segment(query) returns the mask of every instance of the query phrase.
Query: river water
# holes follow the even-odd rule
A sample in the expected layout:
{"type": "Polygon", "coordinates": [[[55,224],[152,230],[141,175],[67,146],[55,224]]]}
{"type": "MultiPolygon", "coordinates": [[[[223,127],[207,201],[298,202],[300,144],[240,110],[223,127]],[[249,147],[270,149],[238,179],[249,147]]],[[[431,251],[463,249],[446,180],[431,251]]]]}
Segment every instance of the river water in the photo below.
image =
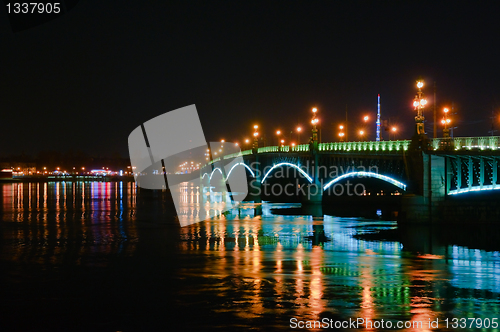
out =
{"type": "MultiPolygon", "coordinates": [[[[296,204],[246,203],[224,214],[219,213],[223,203],[213,203],[207,210],[213,217],[205,221],[181,228],[168,194],[137,189],[134,182],[50,182],[46,183],[0,183],[0,282],[0,330],[7,331],[85,331],[218,330],[222,331],[251,330],[270,331],[312,326],[312,330],[328,327],[344,326],[343,330],[362,331],[385,330],[426,331],[482,328],[486,331],[498,331],[500,311],[500,249],[497,226],[400,227],[392,220],[326,215],[312,216],[303,213],[296,204]]],[[[197,206],[196,199],[186,199],[186,206],[197,206]]]]}

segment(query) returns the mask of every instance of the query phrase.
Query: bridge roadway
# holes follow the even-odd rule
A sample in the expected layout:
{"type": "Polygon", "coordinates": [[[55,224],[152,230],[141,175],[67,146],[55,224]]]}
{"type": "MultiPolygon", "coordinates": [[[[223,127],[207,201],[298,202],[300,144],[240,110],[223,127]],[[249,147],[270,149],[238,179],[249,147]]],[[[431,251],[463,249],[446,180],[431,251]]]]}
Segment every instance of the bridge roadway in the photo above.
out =
{"type": "MultiPolygon", "coordinates": [[[[260,147],[231,154],[215,159],[203,167],[200,174],[203,186],[211,186],[211,180],[215,173],[220,172],[223,180],[227,180],[233,173],[235,167],[241,166],[246,168],[254,188],[263,185],[275,173],[286,168],[294,170],[294,175],[306,182],[308,193],[304,204],[317,204],[322,202],[323,192],[331,188],[340,181],[351,178],[364,179],[373,178],[390,183],[404,193],[405,200],[410,208],[405,214],[414,214],[415,218],[427,220],[439,212],[446,197],[479,191],[493,191],[500,188],[498,181],[498,168],[500,164],[500,136],[488,136],[486,137],[464,137],[429,139],[424,148],[412,148],[412,140],[317,143],[305,144],[294,146],[274,146],[260,147]],[[241,156],[240,162],[232,165],[230,170],[224,168],[233,159],[241,156]]],[[[260,197],[254,195],[254,200],[259,201],[260,197]]]]}

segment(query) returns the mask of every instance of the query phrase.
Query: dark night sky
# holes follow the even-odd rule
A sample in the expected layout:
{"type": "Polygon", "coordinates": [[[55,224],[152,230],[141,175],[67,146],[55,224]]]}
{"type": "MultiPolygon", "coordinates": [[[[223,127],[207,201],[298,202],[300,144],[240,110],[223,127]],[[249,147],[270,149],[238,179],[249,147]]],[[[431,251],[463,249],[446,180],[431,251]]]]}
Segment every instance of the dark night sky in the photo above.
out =
{"type": "MultiPolygon", "coordinates": [[[[254,123],[259,123],[270,137],[276,129],[289,130],[299,122],[304,126],[310,121],[310,108],[319,107],[324,141],[331,141],[335,133],[333,128],[344,119],[347,104],[350,119],[357,122],[365,112],[375,116],[377,95],[381,94],[383,119],[393,118],[401,129],[398,138],[409,138],[413,132],[414,113],[411,106],[415,91],[415,80],[421,76],[427,83],[425,90],[432,109],[433,81],[437,83],[438,111],[454,102],[457,113],[455,136],[489,135],[491,111],[500,112],[500,30],[499,7],[460,2],[394,2],[388,3],[339,1],[223,2],[82,1],[68,13],[55,20],[31,29],[12,33],[5,11],[0,11],[1,64],[0,79],[1,85],[0,156],[23,152],[30,154],[49,149],[61,150],[80,149],[94,155],[110,155],[116,152],[128,157],[127,139],[130,132],[140,124],[167,111],[195,103],[208,140],[241,141],[243,137],[250,137],[254,123]]],[[[431,112],[426,111],[427,131],[432,136],[431,112]]]]}

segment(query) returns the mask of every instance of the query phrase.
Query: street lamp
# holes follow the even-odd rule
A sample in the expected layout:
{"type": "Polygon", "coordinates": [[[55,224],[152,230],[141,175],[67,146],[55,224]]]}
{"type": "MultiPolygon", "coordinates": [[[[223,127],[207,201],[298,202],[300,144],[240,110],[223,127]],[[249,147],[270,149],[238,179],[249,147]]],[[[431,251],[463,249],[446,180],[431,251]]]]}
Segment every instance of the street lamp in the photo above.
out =
{"type": "Polygon", "coordinates": [[[303,129],[299,126],[296,128],[297,132],[297,139],[299,146],[300,144],[300,134],[302,130],[303,129]]]}
{"type": "Polygon", "coordinates": [[[312,134],[312,140],[313,142],[317,142],[318,140],[317,129],[317,125],[320,119],[316,118],[316,114],[318,110],[315,106],[312,110],[313,114],[313,119],[312,117],[311,124],[313,125],[312,134]]]}
{"type": "Polygon", "coordinates": [[[281,133],[280,129],[279,131],[278,129],[276,132],[277,138],[278,143],[280,138],[281,133]]]}
{"type": "Polygon", "coordinates": [[[449,109],[448,108],[444,108],[444,116],[441,122],[444,126],[443,133],[443,138],[448,138],[450,137],[449,133],[449,129],[448,126],[451,122],[451,120],[448,116],[449,109]]]}
{"type": "Polygon", "coordinates": [[[366,114],[363,118],[364,124],[363,131],[365,131],[367,127],[367,123],[369,119],[369,116],[367,115],[366,114]]]}
{"type": "Polygon", "coordinates": [[[423,81],[417,81],[417,86],[418,90],[417,95],[416,94],[414,100],[413,105],[416,112],[417,110],[417,114],[415,118],[417,135],[425,135],[424,124],[423,108],[427,103],[426,99],[424,99],[424,96],[422,90],[421,90],[424,85],[423,81]]]}
{"type": "Polygon", "coordinates": [[[397,133],[397,128],[393,126],[391,129],[391,131],[393,134],[393,138],[395,141],[396,131],[397,133]]]}
{"type": "Polygon", "coordinates": [[[340,133],[338,134],[340,138],[340,141],[344,141],[345,133],[344,135],[343,129],[344,131],[344,127],[343,125],[339,125],[340,133]]]}
{"type": "Polygon", "coordinates": [[[363,139],[363,137],[365,133],[363,130],[361,130],[359,131],[359,135],[361,139],[362,141],[363,139]]]}
{"type": "Polygon", "coordinates": [[[259,127],[257,126],[259,125],[254,125],[254,134],[253,132],[254,139],[253,148],[257,149],[258,147],[258,135],[259,135],[258,131],[257,131],[259,127]]]}

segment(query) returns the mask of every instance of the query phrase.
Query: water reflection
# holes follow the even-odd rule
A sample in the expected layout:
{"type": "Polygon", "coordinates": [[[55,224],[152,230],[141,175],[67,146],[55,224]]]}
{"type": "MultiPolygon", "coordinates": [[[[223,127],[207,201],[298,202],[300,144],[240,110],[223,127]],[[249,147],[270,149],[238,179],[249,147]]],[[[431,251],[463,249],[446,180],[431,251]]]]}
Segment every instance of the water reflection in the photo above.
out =
{"type": "MultiPolygon", "coordinates": [[[[354,235],[375,229],[394,229],[398,225],[394,222],[325,216],[321,221],[312,216],[272,215],[270,211],[279,212],[279,207],[288,208],[294,205],[282,205],[264,204],[262,216],[241,215],[241,211],[233,211],[225,216],[181,229],[184,250],[203,250],[209,261],[211,257],[218,257],[216,265],[205,265],[201,271],[190,270],[191,273],[222,281],[217,290],[237,303],[238,315],[253,318],[269,312],[286,312],[287,317],[299,317],[304,320],[314,320],[337,315],[344,317],[362,317],[366,320],[400,320],[425,323],[423,328],[409,328],[409,332],[431,330],[427,322],[448,317],[467,317],[474,313],[475,317],[494,317],[498,314],[500,285],[499,280],[500,257],[498,252],[488,252],[458,247],[454,245],[433,243],[433,251],[450,254],[441,255],[407,252],[403,243],[394,241],[368,241],[357,239],[354,235]],[[329,241],[316,241],[318,232],[323,234],[329,241]],[[231,275],[231,283],[225,280],[231,275]]],[[[418,241],[419,232],[412,241],[418,241]]],[[[250,206],[241,206],[248,211],[250,206]]]]}
{"type": "Polygon", "coordinates": [[[1,183],[2,203],[1,209],[2,219],[2,258],[15,261],[58,264],[72,262],[79,264],[102,264],[95,259],[100,255],[120,254],[129,255],[134,252],[137,239],[137,234],[134,226],[136,197],[136,185],[131,182],[64,182],[24,183],[1,183]]]}

